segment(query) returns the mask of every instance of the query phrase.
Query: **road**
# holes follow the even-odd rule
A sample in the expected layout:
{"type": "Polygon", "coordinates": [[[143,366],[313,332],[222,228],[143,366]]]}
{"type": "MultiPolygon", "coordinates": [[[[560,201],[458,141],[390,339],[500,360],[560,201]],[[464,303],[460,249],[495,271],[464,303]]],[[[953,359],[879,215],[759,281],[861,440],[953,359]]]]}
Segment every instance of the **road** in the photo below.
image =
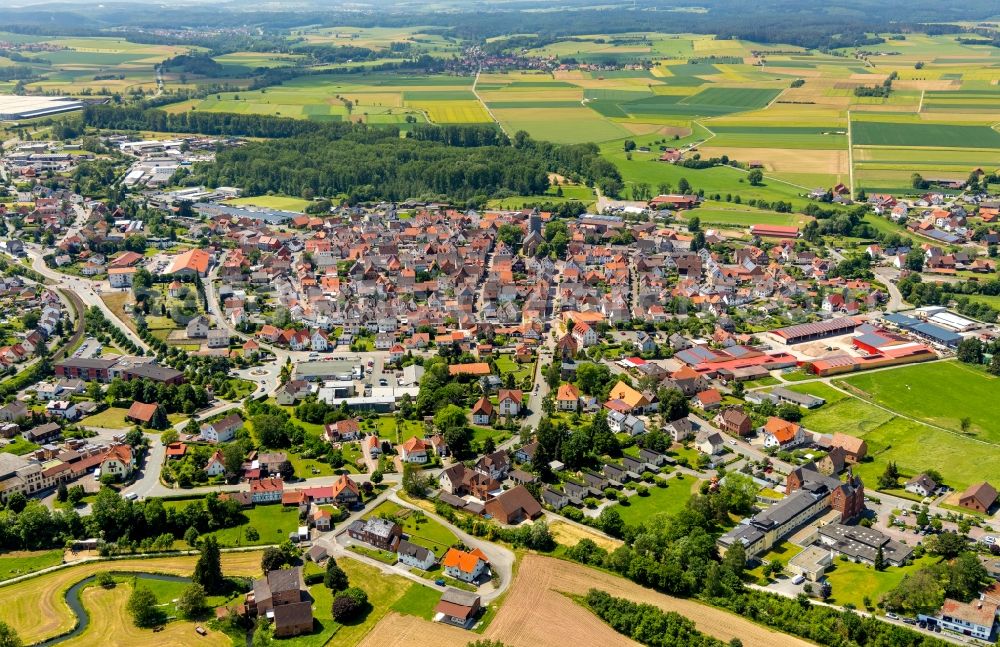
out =
{"type": "Polygon", "coordinates": [[[119,327],[130,340],[145,351],[149,353],[149,347],[125,323],[121,318],[106,305],[100,294],[103,282],[95,281],[85,278],[70,276],[51,269],[46,265],[43,259],[44,251],[41,247],[32,243],[26,243],[25,247],[32,262],[31,268],[47,279],[51,280],[55,286],[69,291],[77,295],[87,307],[97,306],[111,323],[119,327]]]}

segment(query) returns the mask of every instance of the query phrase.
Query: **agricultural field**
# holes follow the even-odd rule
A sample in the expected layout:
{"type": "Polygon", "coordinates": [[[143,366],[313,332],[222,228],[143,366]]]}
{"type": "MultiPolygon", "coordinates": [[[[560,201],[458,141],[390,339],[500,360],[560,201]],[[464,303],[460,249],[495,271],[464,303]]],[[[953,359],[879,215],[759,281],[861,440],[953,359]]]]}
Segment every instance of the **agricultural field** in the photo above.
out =
{"type": "Polygon", "coordinates": [[[310,201],[299,198],[269,195],[251,197],[237,198],[226,201],[225,204],[236,206],[248,206],[294,212],[302,212],[311,204],[310,201]]]}
{"type": "Polygon", "coordinates": [[[957,362],[936,362],[853,376],[842,381],[850,391],[881,406],[967,437],[995,445],[1000,445],[1000,425],[992,409],[992,399],[995,395],[999,378],[987,374],[983,371],[957,362]],[[961,420],[968,417],[968,428],[964,427],[961,420]]]}
{"type": "Polygon", "coordinates": [[[818,382],[789,385],[791,390],[823,397],[828,403],[805,413],[802,423],[807,429],[823,433],[843,432],[864,438],[869,446],[869,459],[855,466],[855,471],[872,489],[889,461],[893,461],[907,478],[930,468],[938,470],[949,485],[959,491],[978,481],[1000,479],[1000,471],[990,458],[995,454],[999,435],[988,408],[994,378],[977,369],[954,362],[935,362],[852,376],[835,382],[842,391],[818,382]],[[968,431],[962,432],[962,416],[968,416],[968,431]]]}
{"type": "MultiPolygon", "coordinates": [[[[89,576],[107,570],[107,565],[102,562],[92,562],[71,567],[3,587],[6,603],[0,611],[0,619],[12,626],[26,643],[34,643],[60,634],[71,629],[74,623],[74,616],[64,601],[65,593],[72,585],[89,576]]],[[[197,556],[179,557],[144,559],[126,559],[115,562],[115,570],[122,572],[150,572],[188,576],[192,573],[197,556]]],[[[223,573],[233,576],[259,576],[261,553],[254,551],[241,553],[223,553],[222,558],[223,573]]]]}

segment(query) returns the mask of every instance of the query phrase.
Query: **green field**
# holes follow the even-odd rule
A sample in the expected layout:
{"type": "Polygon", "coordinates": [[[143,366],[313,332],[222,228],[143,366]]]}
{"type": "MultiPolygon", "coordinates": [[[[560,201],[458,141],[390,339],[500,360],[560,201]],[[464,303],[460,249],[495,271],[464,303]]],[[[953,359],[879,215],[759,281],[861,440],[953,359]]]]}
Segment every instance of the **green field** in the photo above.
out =
{"type": "Polygon", "coordinates": [[[996,417],[991,404],[1000,383],[996,377],[988,375],[982,370],[955,362],[936,362],[853,376],[842,381],[858,395],[892,410],[953,431],[957,434],[963,435],[1000,446],[1000,420],[996,417]],[[967,433],[962,433],[961,422],[962,417],[969,417],[971,424],[967,433]]]}
{"type": "Polygon", "coordinates": [[[668,480],[668,488],[662,488],[649,485],[648,496],[642,497],[637,495],[628,498],[628,505],[617,504],[615,508],[626,523],[635,525],[640,524],[656,514],[674,514],[682,510],[700,485],[700,480],[686,478],[680,481],[677,477],[668,480]]]}
{"type": "Polygon", "coordinates": [[[843,605],[850,603],[862,611],[865,607],[864,600],[868,598],[871,604],[875,605],[884,594],[896,587],[905,576],[934,563],[937,559],[926,556],[914,561],[911,565],[900,567],[887,567],[884,571],[878,572],[871,566],[835,559],[832,568],[825,573],[832,587],[832,595],[828,601],[832,604],[843,605]]]}
{"type": "Polygon", "coordinates": [[[854,121],[851,128],[852,142],[856,145],[902,146],[986,148],[1000,148],[1000,132],[986,126],[976,126],[929,123],[896,123],[861,121],[854,121]]]}
{"type": "Polygon", "coordinates": [[[109,407],[103,411],[93,415],[84,418],[79,422],[83,426],[116,429],[130,427],[133,423],[126,420],[125,416],[129,411],[123,408],[109,407]]]}
{"type": "Polygon", "coordinates": [[[23,575],[61,564],[63,557],[63,550],[52,550],[48,551],[26,551],[7,553],[0,553],[0,581],[23,575]]]}
{"type": "Polygon", "coordinates": [[[312,202],[299,198],[270,195],[239,198],[228,200],[225,204],[237,206],[253,206],[295,212],[303,212],[312,202]]]}

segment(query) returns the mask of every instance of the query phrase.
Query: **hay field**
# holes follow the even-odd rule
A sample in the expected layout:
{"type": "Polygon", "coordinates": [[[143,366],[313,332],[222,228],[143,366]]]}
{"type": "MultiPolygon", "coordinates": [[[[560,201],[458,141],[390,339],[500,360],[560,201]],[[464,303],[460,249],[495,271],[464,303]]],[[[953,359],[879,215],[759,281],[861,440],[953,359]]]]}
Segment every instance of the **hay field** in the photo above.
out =
{"type": "Polygon", "coordinates": [[[88,647],[95,645],[110,647],[187,647],[193,644],[209,647],[225,647],[232,644],[231,639],[224,633],[206,628],[208,634],[202,637],[195,633],[196,622],[177,620],[166,623],[162,631],[154,633],[151,629],[139,629],[132,622],[125,610],[132,588],[131,584],[120,583],[114,588],[109,590],[96,586],[86,588],[81,595],[81,601],[90,616],[90,624],[85,631],[78,636],[62,643],[63,647],[88,647]]]}
{"type": "MultiPolygon", "coordinates": [[[[5,604],[0,607],[0,619],[12,626],[27,644],[37,642],[70,630],[74,624],[74,617],[64,599],[65,592],[75,583],[91,575],[107,571],[128,571],[158,573],[187,576],[192,573],[197,556],[178,556],[165,558],[143,559],[128,559],[85,563],[0,588],[5,604]]],[[[259,576],[261,551],[247,552],[222,554],[223,572],[228,575],[259,576]]]]}

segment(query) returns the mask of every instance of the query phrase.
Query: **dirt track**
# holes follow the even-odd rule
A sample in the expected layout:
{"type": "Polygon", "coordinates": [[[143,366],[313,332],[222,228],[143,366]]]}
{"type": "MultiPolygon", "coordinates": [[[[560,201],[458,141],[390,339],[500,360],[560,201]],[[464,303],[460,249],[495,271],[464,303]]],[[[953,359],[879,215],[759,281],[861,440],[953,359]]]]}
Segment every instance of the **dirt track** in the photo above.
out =
{"type": "MultiPolygon", "coordinates": [[[[609,645],[638,645],[614,631],[595,616],[562,593],[584,594],[591,588],[603,589],[616,596],[655,605],[667,611],[675,611],[694,621],[699,630],[726,641],[737,636],[747,647],[808,647],[811,643],[764,628],[733,614],[691,601],[667,596],[641,587],[621,578],[596,571],[566,561],[529,554],[523,560],[501,610],[483,636],[517,647],[603,647],[609,645]]],[[[391,614],[381,621],[361,643],[361,647],[380,647],[410,645],[433,647],[462,647],[470,641],[470,634],[414,618],[391,614]]]]}

